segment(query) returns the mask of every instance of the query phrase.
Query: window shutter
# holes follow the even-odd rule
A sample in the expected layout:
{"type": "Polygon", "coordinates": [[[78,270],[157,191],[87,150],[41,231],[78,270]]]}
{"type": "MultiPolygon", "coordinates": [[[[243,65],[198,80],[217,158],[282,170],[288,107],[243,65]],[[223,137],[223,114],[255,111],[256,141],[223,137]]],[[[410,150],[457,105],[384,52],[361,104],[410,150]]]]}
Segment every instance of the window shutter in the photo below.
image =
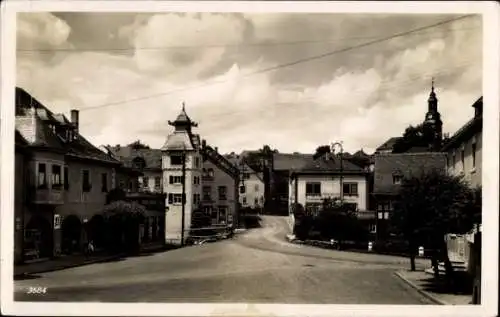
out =
{"type": "Polygon", "coordinates": [[[171,194],[168,194],[168,203],[171,204],[173,203],[173,194],[169,193],[171,194]]]}

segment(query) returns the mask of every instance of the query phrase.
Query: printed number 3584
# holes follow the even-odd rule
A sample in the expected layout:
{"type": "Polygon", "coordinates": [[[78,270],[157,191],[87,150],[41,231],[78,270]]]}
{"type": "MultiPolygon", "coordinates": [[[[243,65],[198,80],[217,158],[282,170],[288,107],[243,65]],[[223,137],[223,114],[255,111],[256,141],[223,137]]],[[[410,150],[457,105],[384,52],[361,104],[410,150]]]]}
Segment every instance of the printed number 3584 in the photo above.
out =
{"type": "Polygon", "coordinates": [[[45,287],[29,287],[27,293],[30,294],[45,294],[47,292],[47,288],[45,287]]]}

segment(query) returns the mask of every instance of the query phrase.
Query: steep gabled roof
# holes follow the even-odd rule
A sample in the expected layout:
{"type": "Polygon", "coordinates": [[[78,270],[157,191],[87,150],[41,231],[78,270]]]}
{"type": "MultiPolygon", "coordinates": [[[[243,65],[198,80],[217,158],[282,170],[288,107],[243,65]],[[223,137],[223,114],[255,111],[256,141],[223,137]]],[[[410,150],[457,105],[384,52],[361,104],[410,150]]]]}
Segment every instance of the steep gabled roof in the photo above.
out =
{"type": "Polygon", "coordinates": [[[376,151],[391,150],[392,150],[396,142],[403,138],[401,137],[392,137],[387,140],[381,145],[376,149],[376,151]]]}
{"type": "Polygon", "coordinates": [[[334,173],[351,174],[364,174],[366,173],[364,169],[352,163],[348,160],[344,158],[341,161],[340,156],[334,155],[329,155],[320,157],[315,160],[310,161],[306,164],[300,169],[293,172],[299,174],[330,174],[334,173]]]}
{"type": "Polygon", "coordinates": [[[32,142],[28,142],[30,146],[34,146],[48,148],[59,151],[63,151],[67,155],[80,158],[119,164],[119,162],[100,150],[78,133],[75,139],[66,141],[62,138],[58,136],[56,132],[49,125],[51,124],[55,126],[72,125],[62,114],[55,114],[34,98],[22,88],[16,87],[16,116],[27,116],[31,108],[35,108],[36,112],[35,121],[36,119],[36,139],[32,142]]]}
{"type": "Polygon", "coordinates": [[[158,149],[134,149],[129,146],[116,146],[114,147],[108,147],[109,151],[119,160],[124,163],[125,166],[130,167],[134,166],[133,162],[137,157],[144,159],[145,165],[145,169],[161,169],[162,155],[162,150],[158,149]]]}
{"type": "Polygon", "coordinates": [[[425,152],[421,153],[399,153],[395,154],[391,153],[375,155],[374,182],[374,193],[383,194],[396,194],[401,186],[393,183],[393,176],[396,174],[403,177],[418,177],[424,172],[429,172],[433,170],[437,170],[444,171],[446,167],[446,154],[439,152],[425,152]]]}
{"type": "Polygon", "coordinates": [[[304,167],[309,162],[313,161],[313,154],[295,154],[277,153],[273,153],[273,169],[276,171],[285,171],[298,170],[304,167]]]}

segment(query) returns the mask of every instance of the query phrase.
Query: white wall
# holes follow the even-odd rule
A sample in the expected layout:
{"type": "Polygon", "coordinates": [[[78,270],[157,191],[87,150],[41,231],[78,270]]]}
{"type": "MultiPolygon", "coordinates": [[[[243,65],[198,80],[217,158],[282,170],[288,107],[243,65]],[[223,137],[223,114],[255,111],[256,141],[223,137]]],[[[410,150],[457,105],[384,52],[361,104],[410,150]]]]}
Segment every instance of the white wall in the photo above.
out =
{"type": "MultiPolygon", "coordinates": [[[[340,178],[336,175],[298,175],[298,184],[297,189],[298,193],[297,197],[298,201],[297,202],[305,206],[306,202],[320,202],[325,198],[329,197],[336,198],[340,197],[340,178]],[[321,196],[316,198],[310,197],[306,197],[306,184],[309,182],[317,182],[321,183],[321,196]]],[[[351,196],[343,195],[344,202],[351,203],[357,203],[358,211],[365,211],[367,208],[367,202],[368,194],[367,181],[365,176],[357,176],[343,175],[343,184],[348,183],[357,183],[358,187],[358,196],[351,196]]],[[[292,187],[289,193],[292,195],[294,191],[292,187]]],[[[293,187],[293,183],[289,185],[293,187]]],[[[293,202],[294,197],[291,197],[293,202]]]]}
{"type": "Polygon", "coordinates": [[[482,131],[472,138],[464,142],[458,147],[449,151],[447,154],[447,160],[448,172],[453,175],[458,175],[462,173],[467,181],[474,187],[481,185],[482,169],[482,131]],[[476,143],[476,166],[473,168],[472,144],[476,143]],[[462,148],[464,151],[464,165],[461,161],[461,154],[462,148]],[[455,158],[455,162],[453,165],[453,155],[455,158]]]}
{"type": "MultiPolygon", "coordinates": [[[[168,194],[182,194],[182,184],[169,184],[169,176],[182,176],[182,165],[176,165],[172,166],[170,163],[170,155],[167,153],[162,156],[163,182],[163,191],[166,195],[166,205],[168,208],[165,219],[165,242],[177,244],[181,242],[182,222],[182,203],[177,203],[169,204],[168,194]]],[[[196,207],[193,201],[193,194],[197,193],[201,195],[201,186],[193,184],[194,176],[199,176],[201,181],[201,159],[198,152],[186,152],[185,186],[186,202],[185,206],[184,233],[184,239],[188,238],[188,233],[190,229],[192,212],[196,207]],[[195,157],[198,157],[200,162],[197,169],[195,165],[195,157]]]]}
{"type": "Polygon", "coordinates": [[[264,193],[265,186],[263,182],[255,173],[251,173],[249,179],[245,179],[244,181],[240,182],[240,188],[244,183],[245,188],[245,192],[243,194],[240,190],[239,201],[242,207],[259,208],[263,207],[264,193]],[[256,186],[258,187],[256,191],[256,186]],[[243,201],[246,199],[246,202],[243,201]]]}

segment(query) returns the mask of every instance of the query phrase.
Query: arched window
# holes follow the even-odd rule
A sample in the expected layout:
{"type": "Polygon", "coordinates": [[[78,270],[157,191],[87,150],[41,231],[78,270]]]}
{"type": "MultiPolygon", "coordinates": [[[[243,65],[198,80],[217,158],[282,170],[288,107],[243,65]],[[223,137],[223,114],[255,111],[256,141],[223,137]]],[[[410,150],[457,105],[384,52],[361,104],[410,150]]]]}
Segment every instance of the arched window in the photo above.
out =
{"type": "Polygon", "coordinates": [[[144,159],[141,157],[135,157],[132,161],[133,167],[141,170],[145,168],[146,167],[146,163],[144,159]]]}

